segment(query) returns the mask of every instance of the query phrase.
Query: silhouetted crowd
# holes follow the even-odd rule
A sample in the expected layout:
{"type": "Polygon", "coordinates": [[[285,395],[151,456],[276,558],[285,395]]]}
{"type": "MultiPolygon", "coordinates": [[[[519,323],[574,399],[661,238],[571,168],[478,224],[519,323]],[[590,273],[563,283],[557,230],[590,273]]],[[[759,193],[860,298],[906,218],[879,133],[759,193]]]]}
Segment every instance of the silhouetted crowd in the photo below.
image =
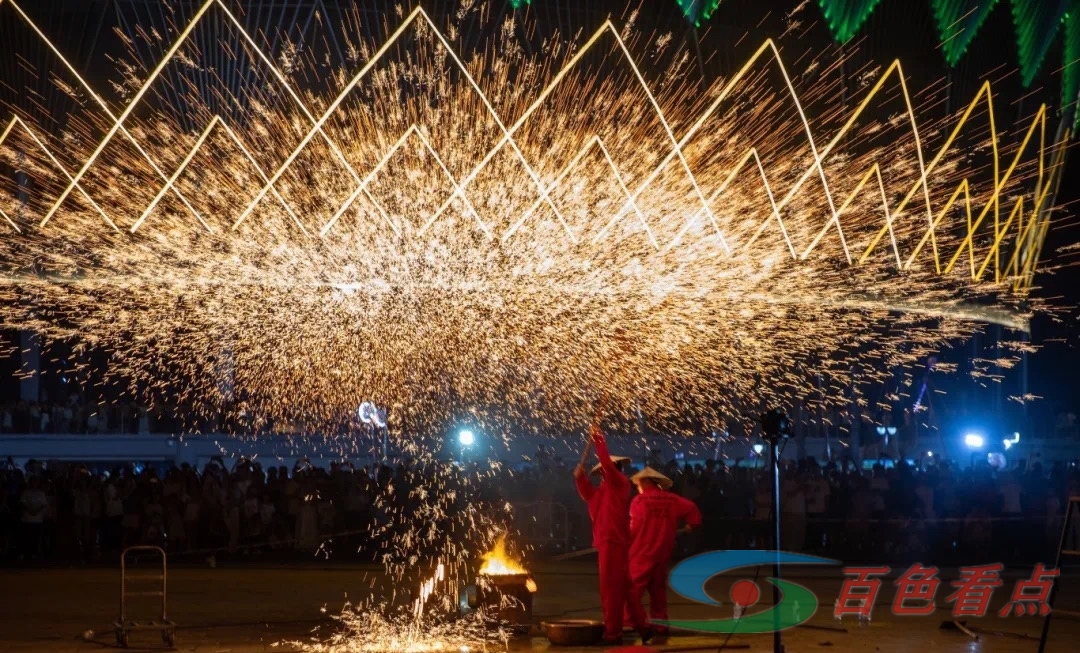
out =
{"type": "MultiPolygon", "coordinates": [[[[494,507],[513,504],[518,538],[540,552],[557,553],[589,546],[589,523],[584,504],[576,495],[569,466],[562,460],[538,458],[523,466],[461,469],[443,464],[354,467],[346,462],[323,470],[300,460],[294,467],[266,467],[245,461],[230,469],[220,459],[200,470],[186,464],[163,471],[130,467],[97,472],[84,465],[28,463],[22,470],[9,463],[0,473],[0,561],[85,563],[114,560],[125,547],[144,543],[164,547],[175,561],[254,556],[307,557],[320,552],[339,560],[373,560],[395,531],[383,527],[397,516],[418,514],[423,500],[409,488],[438,476],[435,492],[455,493],[456,501],[494,507]]],[[[902,462],[861,472],[855,466],[805,460],[785,466],[781,488],[781,548],[851,560],[954,562],[967,564],[988,560],[1032,560],[1046,558],[1057,544],[1067,497],[1080,495],[1080,471],[1066,463],[998,471],[985,465],[964,470],[948,462],[919,469],[902,462]]],[[[708,549],[773,547],[770,482],[763,469],[712,461],[693,465],[648,461],[676,482],[672,490],[697,503],[705,518],[704,528],[679,542],[682,555],[708,549]]]]}
{"type": "Polygon", "coordinates": [[[97,473],[80,464],[45,465],[33,460],[20,470],[9,464],[0,473],[0,560],[90,562],[115,559],[124,548],[135,545],[163,546],[173,559],[272,554],[306,556],[319,552],[349,559],[373,560],[385,545],[401,534],[405,517],[417,513],[425,499],[411,489],[427,481],[462,505],[442,507],[447,519],[462,511],[467,500],[487,506],[491,502],[455,468],[433,464],[355,469],[348,463],[321,470],[302,460],[293,467],[264,467],[245,461],[228,470],[220,458],[199,470],[187,464],[160,473],[154,469],[129,466],[97,473]]]}
{"type": "Polygon", "coordinates": [[[152,410],[132,402],[101,403],[84,403],[75,395],[61,402],[36,402],[22,401],[0,404],[0,433],[39,434],[142,434],[171,432],[174,422],[161,408],[152,410]]]}
{"type": "MultiPolygon", "coordinates": [[[[963,469],[949,462],[920,469],[901,461],[894,466],[880,462],[868,471],[833,463],[822,466],[811,458],[784,467],[780,485],[781,549],[826,555],[846,560],[874,560],[885,562],[931,560],[940,563],[970,563],[993,559],[1028,560],[1048,556],[1058,543],[1067,497],[1080,495],[1080,474],[1075,468],[1059,462],[1047,470],[1040,463],[998,471],[985,464],[963,469]]],[[[772,498],[769,476],[753,469],[720,467],[706,463],[703,467],[670,467],[664,472],[677,481],[674,490],[698,503],[706,517],[703,536],[708,548],[757,548],[774,546],[771,526],[772,498]]]]}

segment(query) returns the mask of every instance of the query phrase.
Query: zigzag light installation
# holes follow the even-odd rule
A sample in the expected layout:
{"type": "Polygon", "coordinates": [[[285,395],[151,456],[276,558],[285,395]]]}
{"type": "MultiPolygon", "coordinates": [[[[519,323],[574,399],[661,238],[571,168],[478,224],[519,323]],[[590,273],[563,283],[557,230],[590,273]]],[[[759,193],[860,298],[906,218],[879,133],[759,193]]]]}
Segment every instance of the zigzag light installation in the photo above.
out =
{"type": "MultiPolygon", "coordinates": [[[[29,157],[30,184],[2,178],[19,208],[2,213],[16,235],[4,245],[5,272],[15,301],[4,306],[7,322],[82,337],[118,353],[112,375],[133,380],[140,393],[166,393],[162,364],[199,411],[217,411],[221,398],[207,370],[218,369],[224,346],[256,413],[285,419],[334,420],[359,396],[383,395],[419,409],[414,419],[437,421],[449,402],[502,406],[513,416],[541,411],[553,423],[581,409],[602,385],[616,384],[613,405],[647,405],[652,415],[715,414],[766,370],[780,380],[771,393],[796,392],[808,367],[847,379],[861,365],[871,383],[883,357],[899,365],[914,361],[946,338],[966,336],[980,319],[1023,328],[1028,313],[1010,309],[1031,287],[1063,150],[1047,140],[1044,108],[1015,133],[999,132],[988,83],[958,116],[918,120],[933,98],[913,96],[899,61],[867,74],[863,97],[849,110],[830,99],[829,84],[838,66],[803,65],[793,74],[776,42],[767,39],[738,69],[700,95],[685,86],[650,81],[685,75],[686,61],[665,55],[666,41],[604,23],[578,43],[549,43],[541,65],[514,44],[513,30],[500,30],[479,57],[455,53],[454,25],[441,27],[421,6],[412,11],[354,67],[342,61],[330,89],[305,89],[223,3],[208,0],[160,46],[164,56],[134,85],[124,109],[114,112],[14,1],[0,0],[0,11],[14,11],[93,100],[80,116],[101,135],[77,148],[27,121],[18,105],[0,144],[7,161],[29,157]],[[197,71],[201,54],[189,38],[200,29],[231,30],[263,68],[245,74],[250,90],[270,89],[278,104],[250,103],[247,122],[225,121],[210,103],[191,107],[204,126],[189,134],[154,110],[154,100],[182,96],[182,86],[159,94],[168,65],[197,71]],[[613,352],[624,359],[614,382],[601,373],[613,352]],[[422,81],[419,95],[400,97],[401,80],[422,81]]],[[[848,381],[839,382],[817,400],[840,403],[848,381]]]]}

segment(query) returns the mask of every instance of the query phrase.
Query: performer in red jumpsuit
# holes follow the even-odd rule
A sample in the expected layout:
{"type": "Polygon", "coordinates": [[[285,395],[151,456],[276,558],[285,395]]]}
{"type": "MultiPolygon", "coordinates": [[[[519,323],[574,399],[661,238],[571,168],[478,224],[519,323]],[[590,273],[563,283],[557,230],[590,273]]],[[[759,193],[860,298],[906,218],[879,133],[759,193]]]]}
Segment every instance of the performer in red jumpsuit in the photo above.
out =
{"type": "Polygon", "coordinates": [[[598,552],[600,592],[605,628],[604,642],[609,643],[622,643],[623,613],[627,598],[628,564],[628,554],[630,542],[630,530],[628,510],[630,499],[630,483],[619,467],[630,459],[621,457],[611,458],[605,438],[598,426],[594,424],[589,431],[600,462],[591,472],[603,475],[599,487],[594,487],[586,474],[584,467],[579,464],[575,470],[575,481],[579,494],[586,501],[593,528],[593,545],[598,552]]]}
{"type": "Polygon", "coordinates": [[[698,527],[702,524],[702,516],[697,506],[691,501],[666,490],[671,487],[673,481],[649,467],[631,478],[640,492],[631,502],[630,513],[631,537],[629,572],[628,610],[635,629],[648,634],[642,640],[647,641],[652,634],[666,634],[666,627],[651,627],[642,606],[643,594],[648,591],[650,599],[650,618],[667,620],[667,584],[668,564],[674,548],[678,522],[685,521],[690,529],[698,527]]]}

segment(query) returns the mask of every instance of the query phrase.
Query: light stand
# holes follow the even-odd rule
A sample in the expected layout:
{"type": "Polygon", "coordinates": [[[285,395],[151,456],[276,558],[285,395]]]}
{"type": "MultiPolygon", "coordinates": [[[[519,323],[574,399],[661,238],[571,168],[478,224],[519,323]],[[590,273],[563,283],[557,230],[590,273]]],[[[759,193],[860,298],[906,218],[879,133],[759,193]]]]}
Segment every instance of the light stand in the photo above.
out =
{"type": "MultiPolygon", "coordinates": [[[[780,477],[779,470],[780,450],[782,441],[790,437],[790,419],[781,409],[774,409],[761,415],[759,421],[765,439],[769,444],[772,500],[772,521],[776,559],[774,563],[773,576],[776,580],[781,577],[780,550],[780,477]]],[[[784,653],[785,649],[782,640],[779,611],[774,609],[781,603],[780,588],[773,582],[773,602],[774,614],[773,649],[774,653],[784,653]]]]}
{"type": "Polygon", "coordinates": [[[383,425],[381,429],[382,441],[382,463],[385,464],[388,459],[388,426],[383,425]]]}
{"type": "Polygon", "coordinates": [[[381,435],[381,451],[382,457],[381,462],[384,466],[388,459],[388,423],[385,412],[377,407],[373,402],[364,401],[358,409],[358,417],[363,424],[370,426],[375,435],[381,435]]]}

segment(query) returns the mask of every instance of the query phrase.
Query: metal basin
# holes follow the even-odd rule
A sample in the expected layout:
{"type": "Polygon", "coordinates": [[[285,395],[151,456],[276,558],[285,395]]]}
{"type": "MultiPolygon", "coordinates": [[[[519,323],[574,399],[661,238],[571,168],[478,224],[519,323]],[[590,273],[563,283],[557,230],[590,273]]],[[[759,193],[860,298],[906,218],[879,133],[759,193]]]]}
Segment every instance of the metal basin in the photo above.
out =
{"type": "Polygon", "coordinates": [[[543,622],[542,627],[545,635],[553,645],[568,646],[587,646],[601,643],[604,631],[604,625],[601,621],[589,620],[558,620],[560,621],[543,622]]]}

